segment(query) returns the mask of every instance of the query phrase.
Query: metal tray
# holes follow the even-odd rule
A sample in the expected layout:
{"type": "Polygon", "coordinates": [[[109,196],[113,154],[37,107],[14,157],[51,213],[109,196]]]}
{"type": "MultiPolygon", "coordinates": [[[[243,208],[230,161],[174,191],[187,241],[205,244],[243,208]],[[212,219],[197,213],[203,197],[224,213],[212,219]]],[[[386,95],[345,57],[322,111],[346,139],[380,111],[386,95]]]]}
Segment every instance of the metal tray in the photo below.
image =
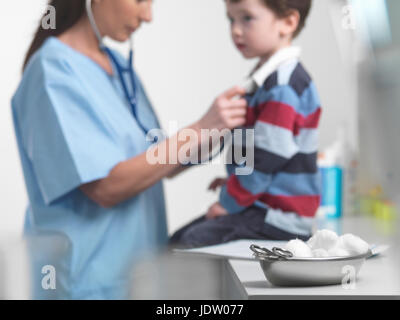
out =
{"type": "Polygon", "coordinates": [[[277,286],[319,286],[341,284],[347,273],[357,276],[365,260],[372,255],[371,249],[366,253],[361,255],[341,257],[315,258],[296,258],[289,252],[276,247],[272,251],[253,245],[249,248],[254,252],[255,259],[259,260],[262,269],[268,281],[277,286]]]}

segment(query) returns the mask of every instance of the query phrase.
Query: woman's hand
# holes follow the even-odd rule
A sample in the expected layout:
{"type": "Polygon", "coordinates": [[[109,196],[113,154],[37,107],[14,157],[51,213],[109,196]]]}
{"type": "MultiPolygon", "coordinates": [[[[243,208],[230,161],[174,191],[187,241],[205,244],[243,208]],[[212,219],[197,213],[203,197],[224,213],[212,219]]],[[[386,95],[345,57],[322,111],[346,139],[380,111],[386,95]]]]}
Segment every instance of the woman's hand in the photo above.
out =
{"type": "Polygon", "coordinates": [[[206,219],[214,219],[218,217],[227,215],[229,214],[224,207],[223,208],[219,202],[216,202],[210,207],[206,215],[206,219]]]}
{"type": "Polygon", "coordinates": [[[234,87],[217,97],[216,99],[208,111],[198,123],[201,129],[216,129],[220,130],[227,129],[232,129],[244,125],[246,120],[247,102],[244,98],[234,99],[237,96],[242,96],[246,93],[245,89],[238,87],[234,87]]]}
{"type": "MultiPolygon", "coordinates": [[[[107,177],[81,186],[81,191],[93,201],[102,207],[109,208],[113,207],[137,195],[166,177],[174,174],[183,170],[181,164],[176,161],[180,149],[186,147],[187,141],[178,140],[179,132],[172,137],[163,141],[156,146],[158,154],[166,160],[162,163],[150,164],[147,159],[147,151],[135,157],[122,162],[115,166],[107,177]],[[177,151],[177,156],[171,156],[169,152],[171,144],[177,151]]],[[[216,129],[220,130],[227,129],[232,129],[242,125],[245,123],[247,103],[245,99],[233,99],[237,96],[245,95],[245,90],[236,86],[218,97],[204,117],[192,125],[183,129],[190,129],[196,132],[198,137],[202,137],[202,129],[216,129]]],[[[222,206],[215,206],[210,209],[210,217],[214,217],[222,215],[226,212],[222,206]]],[[[199,139],[192,148],[201,148],[203,143],[210,142],[199,139]]]]}
{"type": "Polygon", "coordinates": [[[226,184],[226,183],[228,179],[226,178],[216,178],[210,185],[208,189],[209,190],[215,191],[220,187],[221,187],[226,184]]]}

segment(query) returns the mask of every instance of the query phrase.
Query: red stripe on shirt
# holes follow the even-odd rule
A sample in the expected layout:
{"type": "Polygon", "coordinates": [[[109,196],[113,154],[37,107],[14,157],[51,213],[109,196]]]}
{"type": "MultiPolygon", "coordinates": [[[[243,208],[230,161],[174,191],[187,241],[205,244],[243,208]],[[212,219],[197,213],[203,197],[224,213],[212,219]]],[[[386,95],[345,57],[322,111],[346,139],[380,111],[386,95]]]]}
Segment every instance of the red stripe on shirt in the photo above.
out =
{"type": "Polygon", "coordinates": [[[246,207],[250,206],[257,200],[260,195],[254,195],[250,192],[241,186],[241,185],[236,175],[233,175],[228,179],[227,184],[227,190],[228,194],[232,196],[240,206],[242,206],[246,207]]]}
{"type": "Polygon", "coordinates": [[[298,114],[296,120],[293,132],[296,137],[298,135],[301,128],[313,129],[317,129],[318,127],[321,114],[322,110],[319,107],[316,111],[306,117],[302,115],[298,114]]]}
{"type": "Polygon", "coordinates": [[[272,101],[267,102],[259,105],[257,108],[259,112],[259,116],[257,120],[263,122],[278,126],[292,131],[294,130],[294,126],[297,114],[294,109],[294,108],[289,105],[280,102],[272,101]]]}
{"type": "Polygon", "coordinates": [[[254,108],[248,108],[246,125],[249,126],[254,125],[256,121],[260,121],[281,127],[292,131],[295,136],[298,135],[301,128],[316,129],[318,126],[321,113],[321,108],[319,108],[314,112],[308,116],[304,116],[296,112],[292,106],[276,101],[268,101],[268,102],[261,104],[254,108]]]}
{"type": "Polygon", "coordinates": [[[272,195],[267,193],[253,194],[244,188],[240,183],[236,175],[232,175],[228,180],[227,187],[228,194],[232,196],[240,206],[247,207],[251,206],[254,202],[258,200],[266,204],[273,209],[279,209],[285,212],[294,212],[301,216],[308,217],[314,217],[320,204],[320,195],[294,196],[272,195]]]}
{"type": "Polygon", "coordinates": [[[285,212],[294,212],[301,216],[308,217],[314,217],[317,211],[320,204],[320,195],[295,196],[285,196],[279,195],[263,194],[259,200],[264,203],[265,203],[270,207],[275,209],[279,209],[285,212]]]}
{"type": "Polygon", "coordinates": [[[256,121],[257,121],[257,116],[256,108],[254,107],[247,107],[246,120],[245,126],[248,127],[254,126],[256,121]]]}

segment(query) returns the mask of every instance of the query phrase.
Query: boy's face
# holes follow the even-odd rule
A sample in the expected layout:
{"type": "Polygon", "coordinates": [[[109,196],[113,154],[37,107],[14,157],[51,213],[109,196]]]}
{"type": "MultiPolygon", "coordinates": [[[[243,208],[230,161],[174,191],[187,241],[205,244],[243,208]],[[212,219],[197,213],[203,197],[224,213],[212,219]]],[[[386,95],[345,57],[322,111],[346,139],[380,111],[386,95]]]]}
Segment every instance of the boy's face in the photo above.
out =
{"type": "Polygon", "coordinates": [[[275,13],[263,4],[261,0],[243,0],[237,3],[226,0],[227,10],[227,14],[231,24],[231,32],[232,38],[236,46],[245,58],[253,58],[257,57],[264,58],[268,58],[279,49],[282,43],[281,35],[281,27],[282,23],[275,13]]]}

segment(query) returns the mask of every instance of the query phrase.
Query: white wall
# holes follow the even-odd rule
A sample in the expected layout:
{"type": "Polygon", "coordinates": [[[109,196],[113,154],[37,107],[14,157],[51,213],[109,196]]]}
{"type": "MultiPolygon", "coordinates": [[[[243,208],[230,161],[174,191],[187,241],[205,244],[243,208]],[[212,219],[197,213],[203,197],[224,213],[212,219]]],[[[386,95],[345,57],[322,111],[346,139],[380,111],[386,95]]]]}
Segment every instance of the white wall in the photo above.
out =
{"type": "MultiPolygon", "coordinates": [[[[163,0],[154,2],[154,22],[140,30],[135,39],[136,53],[136,65],[164,128],[168,128],[169,121],[177,121],[180,126],[192,123],[205,113],[217,94],[240,82],[253,65],[255,61],[244,61],[235,50],[229,38],[229,28],[222,0],[163,0]]],[[[9,101],[19,80],[21,64],[31,36],[44,4],[44,0],[15,0],[2,3],[0,16],[2,47],[0,65],[2,71],[0,77],[0,153],[2,160],[0,170],[0,232],[9,231],[20,232],[27,200],[12,125],[9,101]]],[[[352,129],[356,119],[355,99],[348,73],[342,63],[328,12],[328,0],[314,1],[314,6],[307,28],[298,41],[304,48],[303,61],[311,73],[320,91],[324,111],[321,126],[321,146],[325,146],[334,140],[336,127],[345,121],[352,129]]],[[[172,181],[166,181],[167,200],[170,232],[203,212],[217,199],[217,195],[206,191],[208,185],[215,176],[224,174],[223,165],[209,165],[211,166],[195,168],[172,181]]],[[[355,141],[355,132],[350,135],[350,140],[355,141]]]]}
{"type": "Polygon", "coordinates": [[[20,162],[12,125],[10,99],[18,84],[21,74],[22,62],[33,33],[34,29],[37,25],[40,17],[43,10],[44,0],[16,0],[12,1],[3,1],[0,5],[0,27],[1,33],[0,70],[0,152],[1,159],[0,164],[0,235],[6,232],[21,232],[25,208],[27,203],[27,199],[20,162]]]}

